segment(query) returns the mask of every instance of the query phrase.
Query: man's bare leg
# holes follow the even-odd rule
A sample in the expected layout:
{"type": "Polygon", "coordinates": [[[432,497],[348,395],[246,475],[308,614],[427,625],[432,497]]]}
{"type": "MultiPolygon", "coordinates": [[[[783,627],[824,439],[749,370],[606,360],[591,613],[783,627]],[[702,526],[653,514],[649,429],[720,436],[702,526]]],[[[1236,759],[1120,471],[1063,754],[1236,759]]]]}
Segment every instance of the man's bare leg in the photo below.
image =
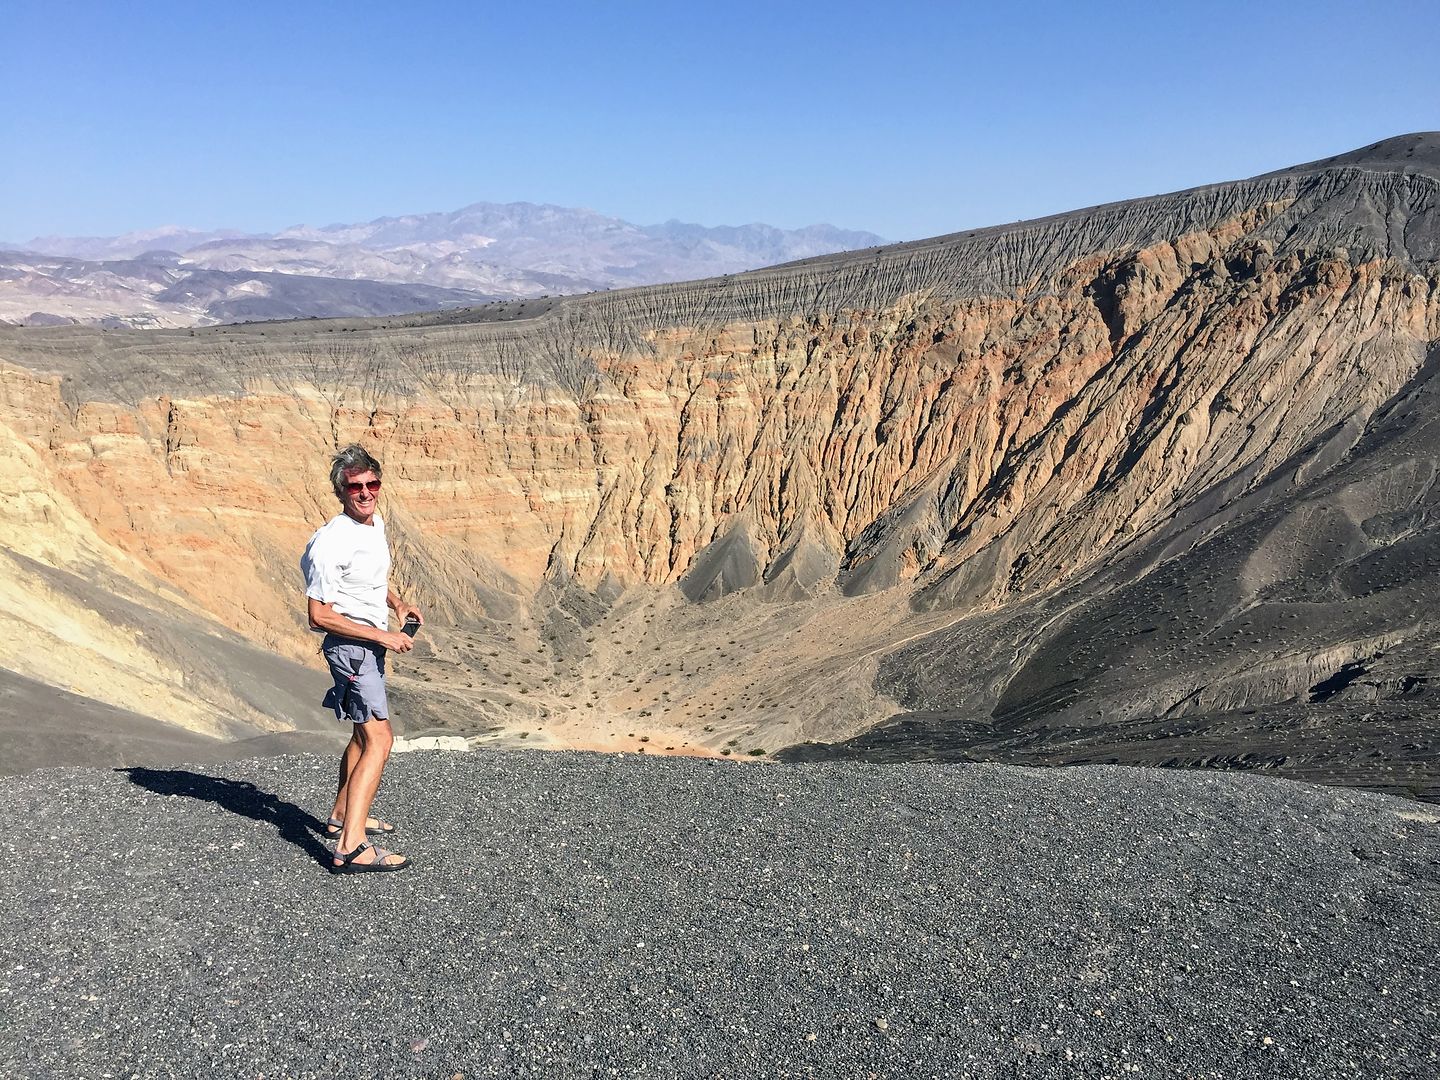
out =
{"type": "MultiPolygon", "coordinates": [[[[386,763],[393,745],[393,733],[388,719],[373,718],[366,723],[354,725],[353,737],[359,740],[360,754],[348,776],[342,833],[337,846],[337,852],[350,853],[366,841],[365,824],[386,763]]],[[[375,856],[372,848],[354,861],[361,864],[374,861],[375,856]]],[[[386,861],[399,863],[404,858],[396,854],[386,861]]],[[[337,858],[334,865],[341,865],[341,860],[337,858]]]]}
{"type": "MultiPolygon", "coordinates": [[[[340,759],[337,792],[330,817],[331,821],[343,822],[346,817],[345,809],[347,805],[349,777],[360,757],[362,749],[360,728],[364,725],[353,725],[352,736],[340,759]]],[[[383,823],[374,817],[367,817],[366,823],[368,829],[380,829],[383,823]]],[[[387,826],[385,832],[394,831],[387,826]]]]}
{"type": "Polygon", "coordinates": [[[337,793],[331,814],[332,820],[344,820],[350,775],[361,755],[362,746],[360,729],[364,725],[352,725],[352,736],[340,758],[337,793]]]}

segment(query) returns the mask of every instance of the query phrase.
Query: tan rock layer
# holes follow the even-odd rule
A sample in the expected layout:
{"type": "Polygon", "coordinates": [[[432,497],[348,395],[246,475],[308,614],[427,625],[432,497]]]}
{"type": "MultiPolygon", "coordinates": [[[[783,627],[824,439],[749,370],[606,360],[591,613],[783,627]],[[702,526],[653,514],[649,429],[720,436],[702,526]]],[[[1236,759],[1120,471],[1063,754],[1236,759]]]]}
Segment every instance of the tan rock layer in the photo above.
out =
{"type": "Polygon", "coordinates": [[[623,582],[663,583],[681,578],[701,550],[743,519],[761,574],[800,527],[845,550],[850,588],[886,587],[935,568],[954,570],[925,594],[928,603],[989,603],[1011,589],[1043,587],[1078,569],[1114,539],[1138,533],[1223,475],[1270,470],[1328,427],[1374,408],[1413,374],[1440,324],[1435,281],[1390,263],[1280,258],[1226,226],[1108,261],[1076,265],[1028,299],[908,300],[888,310],[730,326],[701,338],[679,331],[654,335],[650,348],[596,357],[598,387],[582,402],[560,390],[474,376],[467,385],[400,396],[330,380],[255,387],[244,396],[154,397],[129,406],[93,400],[68,407],[59,383],[11,370],[4,381],[4,416],[96,533],[250,638],[280,648],[294,627],[293,560],[309,531],[336,509],[325,485],[326,452],[354,438],[375,447],[390,468],[386,504],[409,555],[405,572],[438,598],[474,577],[532,588],[555,557],[591,586],[608,574],[623,582]]]}

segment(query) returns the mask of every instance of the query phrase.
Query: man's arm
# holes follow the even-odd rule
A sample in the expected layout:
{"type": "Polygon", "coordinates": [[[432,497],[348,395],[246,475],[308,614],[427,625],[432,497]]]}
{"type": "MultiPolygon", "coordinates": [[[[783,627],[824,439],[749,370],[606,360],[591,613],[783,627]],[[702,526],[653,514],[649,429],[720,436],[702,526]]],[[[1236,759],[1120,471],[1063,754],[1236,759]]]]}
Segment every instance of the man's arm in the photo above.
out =
{"type": "Polygon", "coordinates": [[[391,588],[387,588],[387,602],[402,624],[407,621],[413,616],[414,620],[423,625],[424,620],[419,608],[406,602],[391,588]]]}
{"type": "Polygon", "coordinates": [[[375,643],[397,652],[408,652],[414,647],[413,639],[399,631],[385,631],[353,620],[334,610],[332,603],[322,602],[312,597],[307,597],[309,623],[312,629],[324,630],[342,637],[375,643]]]}

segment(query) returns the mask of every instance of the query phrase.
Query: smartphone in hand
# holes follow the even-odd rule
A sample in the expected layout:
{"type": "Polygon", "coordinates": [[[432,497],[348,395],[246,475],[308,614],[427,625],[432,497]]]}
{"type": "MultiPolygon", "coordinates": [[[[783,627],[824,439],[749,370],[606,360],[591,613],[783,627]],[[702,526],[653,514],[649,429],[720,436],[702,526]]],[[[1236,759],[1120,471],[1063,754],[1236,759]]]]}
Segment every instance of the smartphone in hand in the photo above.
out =
{"type": "Polygon", "coordinates": [[[419,621],[412,618],[407,620],[404,624],[401,632],[414,639],[420,627],[419,621]]]}

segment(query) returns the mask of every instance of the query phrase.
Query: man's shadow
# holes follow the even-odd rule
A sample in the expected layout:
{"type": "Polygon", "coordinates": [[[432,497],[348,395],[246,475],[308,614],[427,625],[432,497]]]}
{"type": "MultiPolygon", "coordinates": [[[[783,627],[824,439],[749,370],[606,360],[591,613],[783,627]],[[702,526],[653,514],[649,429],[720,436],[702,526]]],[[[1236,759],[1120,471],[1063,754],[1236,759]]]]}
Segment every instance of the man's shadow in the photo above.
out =
{"type": "Polygon", "coordinates": [[[131,782],[161,795],[180,795],[214,803],[233,813],[275,825],[281,838],[305,850],[320,864],[329,867],[334,856],[320,839],[326,824],[293,804],[260,789],[252,783],[204,775],[184,770],[160,770],[141,767],[131,767],[116,770],[127,774],[131,782]]]}

